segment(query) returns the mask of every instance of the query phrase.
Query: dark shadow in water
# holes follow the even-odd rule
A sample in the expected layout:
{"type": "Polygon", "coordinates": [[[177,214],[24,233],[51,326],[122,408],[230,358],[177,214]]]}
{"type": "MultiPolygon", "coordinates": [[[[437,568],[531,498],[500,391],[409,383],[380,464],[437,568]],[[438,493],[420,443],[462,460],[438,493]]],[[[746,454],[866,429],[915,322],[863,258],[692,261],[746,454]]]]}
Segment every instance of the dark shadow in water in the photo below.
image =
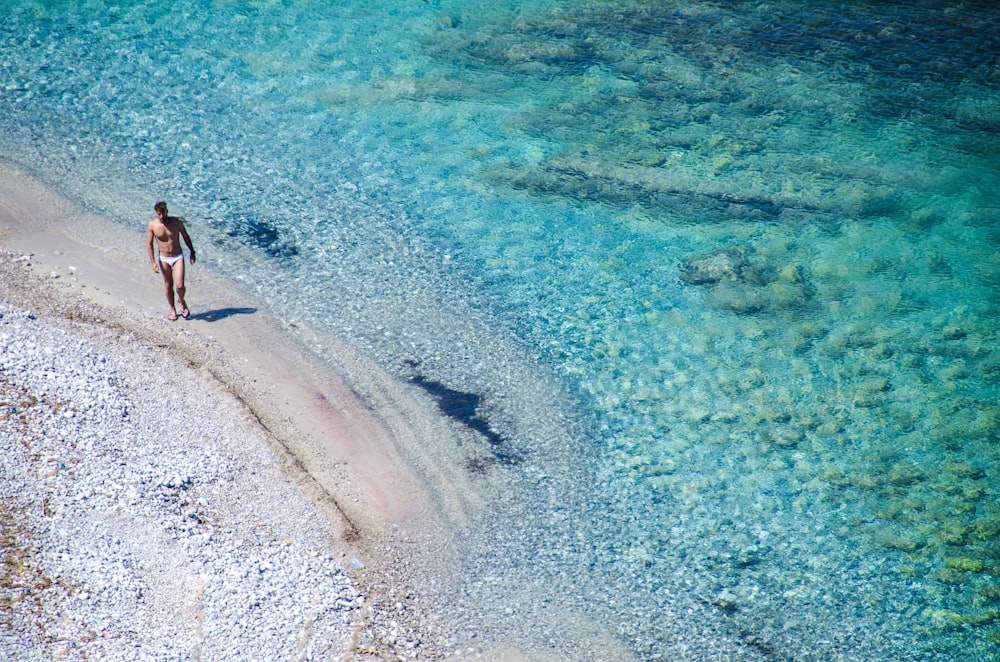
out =
{"type": "Polygon", "coordinates": [[[214,322],[236,315],[247,315],[257,313],[257,308],[243,307],[231,307],[211,310],[191,315],[189,319],[196,320],[201,320],[210,322],[214,322]]]}
{"type": "Polygon", "coordinates": [[[484,436],[490,444],[491,451],[498,462],[508,465],[520,464],[524,460],[520,454],[510,449],[508,441],[504,436],[494,431],[486,420],[477,413],[482,399],[478,394],[454,390],[436,381],[418,375],[411,378],[411,382],[421,387],[436,400],[439,408],[443,414],[461,423],[484,436]]]}
{"type": "Polygon", "coordinates": [[[286,258],[293,257],[299,253],[297,247],[284,238],[278,227],[268,220],[255,213],[238,213],[225,221],[225,231],[227,235],[248,243],[264,251],[273,258],[286,258]]]}

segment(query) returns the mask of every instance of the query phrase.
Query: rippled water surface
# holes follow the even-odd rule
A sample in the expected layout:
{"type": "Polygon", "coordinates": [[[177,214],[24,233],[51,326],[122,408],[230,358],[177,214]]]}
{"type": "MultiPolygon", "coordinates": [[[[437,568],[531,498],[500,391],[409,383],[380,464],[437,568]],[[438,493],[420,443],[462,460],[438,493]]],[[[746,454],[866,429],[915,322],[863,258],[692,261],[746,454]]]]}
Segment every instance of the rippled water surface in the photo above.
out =
{"type": "Polygon", "coordinates": [[[1000,310],[1000,10],[982,2],[508,2],[219,2],[208,3],[5,2],[0,34],[0,155],[111,218],[141,227],[155,198],[185,216],[210,265],[256,286],[290,322],[339,335],[427,393],[483,443],[454,461],[468,473],[501,475],[508,490],[491,512],[468,525],[467,578],[456,609],[487,612],[496,632],[533,624],[523,646],[571,658],[590,646],[567,640],[556,611],[587,613],[615,643],[642,659],[735,655],[742,659],[991,659],[1000,657],[1000,402],[997,314],[1000,310]]]}

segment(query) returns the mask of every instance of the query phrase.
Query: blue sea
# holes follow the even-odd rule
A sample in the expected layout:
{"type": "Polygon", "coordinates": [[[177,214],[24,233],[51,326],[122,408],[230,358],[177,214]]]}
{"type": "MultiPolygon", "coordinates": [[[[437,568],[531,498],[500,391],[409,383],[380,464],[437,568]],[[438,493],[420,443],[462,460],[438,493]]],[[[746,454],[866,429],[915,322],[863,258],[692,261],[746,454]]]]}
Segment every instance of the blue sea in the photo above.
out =
{"type": "MultiPolygon", "coordinates": [[[[452,423],[465,443],[450,449],[424,438],[414,461],[434,489],[434,476],[461,475],[487,505],[458,507],[452,580],[436,582],[433,567],[413,582],[428,606],[425,648],[467,655],[503,641],[531,659],[1000,660],[1000,7],[990,2],[539,0],[485,3],[468,0],[49,2],[3,0],[0,27],[0,159],[18,165],[70,198],[141,233],[157,199],[186,218],[203,264],[253,288],[301,339],[334,337],[378,363],[452,423]]],[[[439,484],[443,511],[460,499],[439,484]]]]}

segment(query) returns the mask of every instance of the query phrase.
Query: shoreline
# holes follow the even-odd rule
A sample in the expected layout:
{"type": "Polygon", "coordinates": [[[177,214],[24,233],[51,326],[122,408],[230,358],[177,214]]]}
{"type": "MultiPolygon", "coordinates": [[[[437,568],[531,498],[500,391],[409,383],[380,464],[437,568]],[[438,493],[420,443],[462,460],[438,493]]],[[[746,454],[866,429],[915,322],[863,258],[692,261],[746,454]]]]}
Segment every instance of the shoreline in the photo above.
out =
{"type": "MultiPolygon", "coordinates": [[[[209,369],[305,467],[317,481],[337,501],[357,529],[381,529],[387,521],[404,520],[428,505],[426,490],[399,455],[384,421],[361,400],[341,377],[312,357],[280,325],[257,297],[205,267],[203,261],[187,270],[192,318],[169,323],[159,275],[150,272],[141,229],[133,232],[75,206],[23,172],[0,164],[0,246],[32,257],[28,263],[41,284],[50,281],[53,300],[75,295],[92,304],[89,322],[127,331],[164,348],[194,366],[209,369]],[[388,465],[388,473],[373,480],[379,465],[388,465]]],[[[370,363],[362,367],[373,381],[391,380],[370,363]]]]}
{"type": "MultiPolygon", "coordinates": [[[[352,561],[346,570],[369,601],[387,602],[381,620],[419,628],[420,610],[397,594],[410,595],[407,570],[414,562],[407,547],[433,546],[439,552],[450,547],[447,518],[462,520],[460,512],[442,512],[442,502],[403,456],[394,435],[418,435],[434,428],[434,422],[413,414],[421,403],[393,401],[401,395],[389,376],[344,348],[339,358],[352,366],[352,375],[373,380],[367,387],[386,396],[378,411],[372,410],[342,377],[316,359],[270,315],[259,299],[206,268],[203,261],[188,270],[190,320],[167,321],[160,278],[148,268],[142,235],[87,212],[14,167],[0,164],[0,246],[12,253],[4,258],[1,300],[69,333],[114,344],[114,336],[127,338],[180,364],[179,377],[194,371],[234,399],[244,424],[261,429],[285,475],[326,520],[332,552],[352,561]]],[[[423,654],[433,648],[430,642],[422,642],[423,654]]],[[[384,643],[388,654],[395,642],[384,643]]]]}
{"type": "MultiPolygon", "coordinates": [[[[0,290],[0,301],[35,313],[71,333],[100,338],[112,346],[118,336],[178,365],[178,371],[215,383],[246,426],[259,428],[283,474],[327,521],[328,546],[366,602],[345,636],[353,642],[340,659],[472,658],[516,661],[530,659],[634,659],[599,616],[546,586],[531,571],[509,586],[479,566],[481,551],[491,548],[490,533],[475,528],[490,520],[496,505],[521,498],[524,486],[549,494],[548,476],[538,468],[519,478],[500,472],[469,471],[468,448],[484,443],[467,424],[449,418],[425,387],[396,378],[335,337],[278,318],[242,284],[212,271],[209,249],[192,233],[200,261],[186,272],[191,318],[168,321],[160,276],[150,270],[144,244],[145,216],[134,231],[87,211],[16,168],[0,163],[0,248],[13,252],[0,271],[16,273],[21,286],[0,290]],[[484,548],[469,548],[471,539],[484,548]]],[[[573,455],[561,435],[557,441],[536,437],[549,453],[573,455]]]]}

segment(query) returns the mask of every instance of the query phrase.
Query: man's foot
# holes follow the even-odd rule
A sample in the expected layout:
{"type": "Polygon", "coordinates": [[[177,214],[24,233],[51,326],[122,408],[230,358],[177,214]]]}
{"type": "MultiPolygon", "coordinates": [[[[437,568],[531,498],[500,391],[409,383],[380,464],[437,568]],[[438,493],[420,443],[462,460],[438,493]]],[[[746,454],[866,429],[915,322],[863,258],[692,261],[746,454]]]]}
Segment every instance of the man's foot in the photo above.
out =
{"type": "Polygon", "coordinates": [[[171,321],[176,321],[177,319],[177,314],[175,310],[171,310],[170,314],[167,318],[171,321]]]}
{"type": "Polygon", "coordinates": [[[190,311],[186,305],[182,305],[181,311],[181,315],[184,319],[188,319],[190,315],[190,311]]]}

